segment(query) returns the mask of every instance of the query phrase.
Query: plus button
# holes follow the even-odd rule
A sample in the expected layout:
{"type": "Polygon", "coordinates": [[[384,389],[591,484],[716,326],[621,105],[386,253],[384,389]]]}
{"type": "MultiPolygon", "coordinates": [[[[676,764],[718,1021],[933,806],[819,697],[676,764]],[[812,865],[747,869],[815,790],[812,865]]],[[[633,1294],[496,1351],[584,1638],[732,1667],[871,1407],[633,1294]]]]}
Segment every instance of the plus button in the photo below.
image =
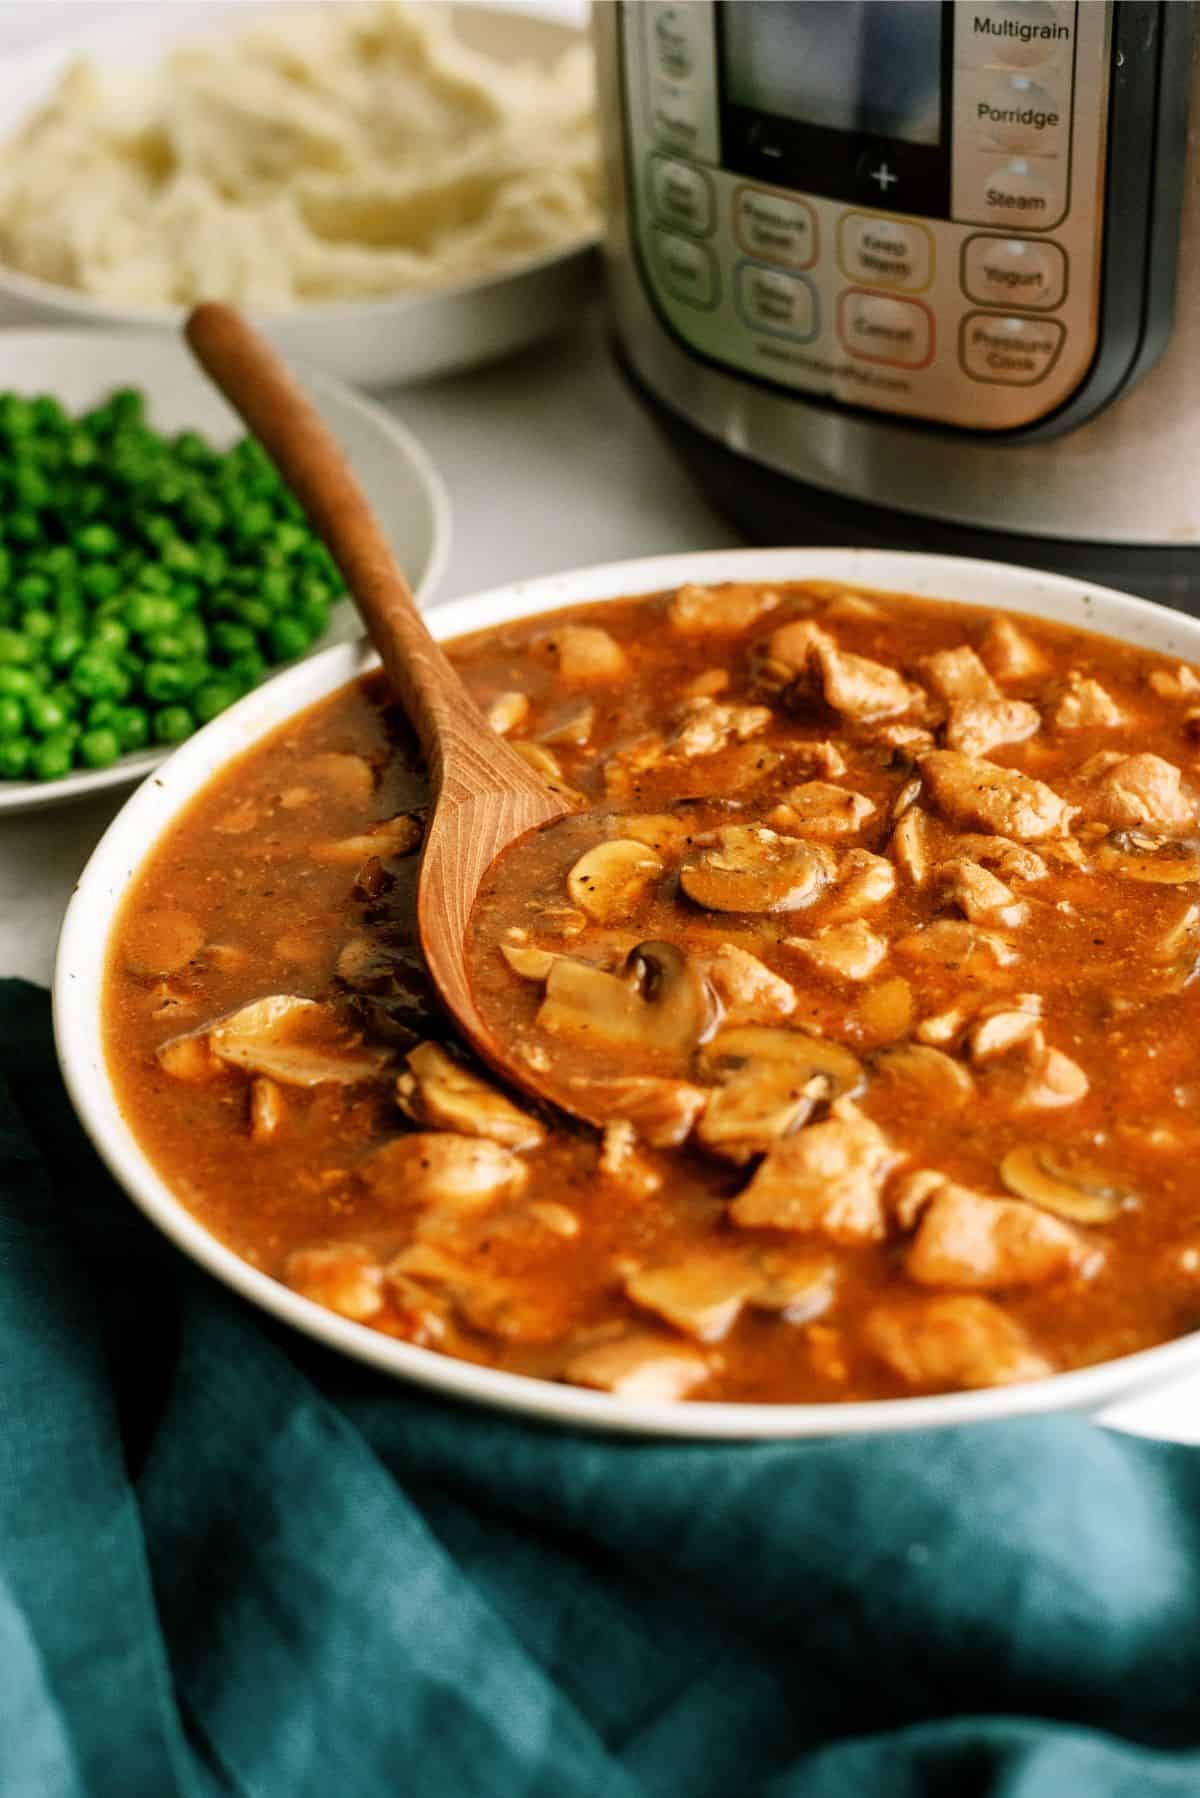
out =
{"type": "Polygon", "coordinates": [[[890,186],[898,181],[899,177],[889,167],[886,163],[881,161],[880,165],[869,172],[869,177],[877,183],[883,195],[886,195],[890,186]]]}

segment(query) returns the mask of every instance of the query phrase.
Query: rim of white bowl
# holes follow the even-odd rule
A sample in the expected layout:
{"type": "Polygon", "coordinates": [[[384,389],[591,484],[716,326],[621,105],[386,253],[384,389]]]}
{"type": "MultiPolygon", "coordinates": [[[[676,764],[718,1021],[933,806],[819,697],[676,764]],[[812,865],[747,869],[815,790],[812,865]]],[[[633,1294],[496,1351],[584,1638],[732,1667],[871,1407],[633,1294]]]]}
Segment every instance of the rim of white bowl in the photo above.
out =
{"type": "MultiPolygon", "coordinates": [[[[64,919],[54,978],[54,1021],[60,1067],[78,1115],[107,1168],[147,1217],[184,1253],[237,1293],[309,1337],[354,1359],[441,1394],[547,1422],[595,1431],[708,1441],[790,1439],[883,1433],[1069,1410],[1092,1410],[1200,1369],[1200,1331],[1130,1355],[1023,1384],[930,1396],[823,1404],[744,1404],[708,1401],[642,1402],[460,1361],[386,1336],[329,1312],[242,1260],[188,1212],[156,1170],[119,1110],[103,1052],[102,1007],[108,940],[124,891],[166,828],[219,769],[275,727],[376,664],[365,645],[338,645],[277,676],[198,732],[134,793],[105,833],[81,876],[64,919]]],[[[429,615],[435,636],[445,638],[574,603],[653,592],[688,581],[822,579],[1051,617],[1167,653],[1200,658],[1200,621],[1112,589],[1015,565],[909,552],[833,549],[723,550],[672,555],[566,571],[451,601],[429,615]]]]}
{"type": "MultiPolygon", "coordinates": [[[[335,375],[289,358],[289,365],[304,388],[320,405],[323,394],[331,396],[339,407],[367,419],[408,464],[417,487],[424,493],[430,512],[430,546],[427,564],[412,589],[422,611],[430,609],[449,560],[453,529],[451,504],[445,481],[430,453],[408,427],[378,403],[335,375]]],[[[0,783],[0,815],[38,811],[90,797],[109,788],[132,784],[163,763],[171,752],[166,748],[150,748],[123,756],[109,768],[76,771],[53,781],[0,783]]],[[[123,356],[136,354],[171,355],[178,348],[188,373],[204,379],[197,365],[192,364],[182,340],[177,346],[162,332],[105,332],[76,325],[20,326],[0,331],[0,357],[20,355],[23,344],[43,348],[50,344],[89,349],[119,347],[123,356]]],[[[290,669],[339,647],[335,644],[311,651],[265,676],[263,686],[290,669]]],[[[338,603],[350,608],[349,599],[338,603]]]]}

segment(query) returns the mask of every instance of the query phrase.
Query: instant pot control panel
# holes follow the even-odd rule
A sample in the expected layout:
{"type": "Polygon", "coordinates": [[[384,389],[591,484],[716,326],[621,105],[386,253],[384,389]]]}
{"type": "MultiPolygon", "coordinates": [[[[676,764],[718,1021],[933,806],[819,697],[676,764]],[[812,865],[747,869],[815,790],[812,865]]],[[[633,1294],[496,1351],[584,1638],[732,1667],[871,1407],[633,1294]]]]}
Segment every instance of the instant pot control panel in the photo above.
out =
{"type": "Polygon", "coordinates": [[[630,227],[639,278],[667,332],[706,362],[798,394],[975,431],[1013,431],[1051,414],[1076,394],[1098,354],[1106,215],[1112,7],[1103,0],[747,0],[636,0],[619,8],[630,227]]]}

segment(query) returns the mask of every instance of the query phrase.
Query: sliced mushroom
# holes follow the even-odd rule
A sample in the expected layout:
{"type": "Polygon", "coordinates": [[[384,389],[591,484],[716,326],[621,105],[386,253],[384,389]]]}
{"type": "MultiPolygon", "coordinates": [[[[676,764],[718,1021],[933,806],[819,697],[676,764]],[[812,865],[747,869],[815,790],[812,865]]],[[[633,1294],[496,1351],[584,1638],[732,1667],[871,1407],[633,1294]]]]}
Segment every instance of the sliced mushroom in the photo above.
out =
{"type": "Polygon", "coordinates": [[[1044,1145],[1031,1144],[1015,1148],[1006,1155],[1000,1165],[1000,1179],[1009,1191],[1043,1209],[1080,1224],[1092,1225],[1110,1223],[1132,1200],[1133,1194],[1115,1183],[1103,1171],[1084,1163],[1066,1163],[1057,1151],[1044,1145]]]}
{"type": "Polygon", "coordinates": [[[344,752],[322,752],[308,759],[302,765],[302,773],[346,806],[362,809],[370,802],[375,790],[375,775],[370,763],[361,755],[344,752]]]}
{"type": "Polygon", "coordinates": [[[501,954],[512,971],[522,978],[539,983],[545,983],[553,964],[562,957],[553,952],[533,946],[503,943],[499,946],[501,954]]]}
{"type": "Polygon", "coordinates": [[[1171,838],[1140,830],[1121,830],[1113,833],[1095,852],[1098,868],[1141,882],[1169,885],[1189,884],[1200,880],[1200,840],[1193,838],[1171,838]]]}
{"type": "Polygon", "coordinates": [[[930,822],[927,814],[919,807],[913,805],[904,811],[892,834],[888,847],[890,855],[914,885],[922,885],[927,876],[930,863],[930,822]]]}
{"type": "Polygon", "coordinates": [[[719,1082],[730,1078],[748,1064],[787,1065],[799,1081],[822,1075],[827,1081],[830,1100],[856,1093],[863,1083],[863,1070],[858,1058],[841,1044],[800,1030],[758,1025],[723,1027],[703,1046],[697,1063],[701,1078],[719,1082]]]}
{"type": "Polygon", "coordinates": [[[532,1116],[517,1107],[487,1081],[460,1065],[435,1043],[424,1042],[407,1054],[408,1072],[398,1076],[396,1090],[399,1106],[419,1124],[488,1139],[517,1150],[533,1148],[544,1140],[545,1132],[532,1116]]]}
{"type": "Polygon", "coordinates": [[[419,846],[423,833],[421,823],[413,816],[401,814],[360,833],[340,840],[315,843],[309,850],[310,858],[320,865],[357,867],[369,857],[389,858],[407,855],[419,846]]]}
{"type": "Polygon", "coordinates": [[[896,945],[896,952],[910,959],[935,963],[965,974],[985,974],[997,968],[1009,966],[1017,959],[1017,952],[1005,939],[966,921],[944,919],[920,927],[900,938],[896,945]]]}
{"type": "Polygon", "coordinates": [[[759,913],[795,910],[812,903],[834,877],[836,862],[828,847],[781,835],[760,826],[729,826],[714,832],[712,841],[693,845],[683,856],[679,879],[687,896],[710,911],[759,913]]]}
{"type": "Polygon", "coordinates": [[[608,923],[624,921],[648,898],[656,882],[665,871],[665,865],[655,851],[635,840],[618,838],[600,843],[584,853],[571,869],[566,880],[569,898],[594,921],[608,923]]]}
{"type": "Polygon", "coordinates": [[[713,1092],[694,1132],[695,1140],[712,1152],[737,1164],[745,1163],[806,1123],[819,1102],[829,1097],[830,1085],[826,1075],[805,1076],[797,1065],[787,1062],[751,1061],[732,1075],[713,1092]]]}
{"type": "Polygon", "coordinates": [[[941,1050],[934,1047],[915,1043],[907,1043],[881,1051],[875,1059],[875,1070],[884,1080],[900,1084],[917,1096],[924,1096],[936,1110],[956,1107],[966,1102],[974,1094],[974,1083],[968,1070],[941,1050]]]}
{"type": "Polygon", "coordinates": [[[198,954],[205,941],[205,931],[190,914],[180,908],[162,907],[136,913],[129,921],[123,934],[122,951],[125,966],[130,973],[140,976],[162,976],[178,972],[198,954]]]}
{"type": "Polygon", "coordinates": [[[605,1043],[680,1054],[690,1052],[712,1029],[718,1016],[714,996],[696,966],[672,944],[651,941],[635,946],[617,975],[565,958],[556,961],[547,978],[545,1000],[535,1020],[540,1028],[586,1043],[605,1043]]]}
{"type": "Polygon", "coordinates": [[[587,802],[584,796],[566,783],[558,760],[551,750],[540,744],[524,741],[513,741],[511,747],[530,767],[544,778],[551,791],[557,794],[566,804],[582,808],[587,802]]]}
{"type": "Polygon", "coordinates": [[[266,1075],[286,1085],[309,1087],[327,1083],[351,1085],[378,1077],[392,1058],[389,1049],[364,1045],[358,1033],[349,1029],[331,1007],[293,995],[274,995],[245,1006],[207,1029],[207,1046],[221,1062],[253,1074],[266,1075]]]}

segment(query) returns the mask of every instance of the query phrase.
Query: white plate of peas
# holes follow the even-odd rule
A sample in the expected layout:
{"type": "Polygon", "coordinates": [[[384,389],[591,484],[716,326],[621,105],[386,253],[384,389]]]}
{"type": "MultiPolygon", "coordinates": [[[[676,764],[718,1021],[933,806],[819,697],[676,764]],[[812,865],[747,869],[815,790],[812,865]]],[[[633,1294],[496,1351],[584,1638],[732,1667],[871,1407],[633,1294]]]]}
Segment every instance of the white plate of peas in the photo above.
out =
{"type": "MultiPolygon", "coordinates": [[[[357,620],[336,570],[268,459],[192,361],[183,343],[116,332],[0,331],[0,812],[38,808],[139,779],[176,746],[277,669],[357,633],[357,620]]],[[[388,416],[328,376],[312,374],[304,382],[361,478],[419,600],[428,602],[444,565],[449,539],[449,507],[439,475],[415,440],[388,416]]]]}

